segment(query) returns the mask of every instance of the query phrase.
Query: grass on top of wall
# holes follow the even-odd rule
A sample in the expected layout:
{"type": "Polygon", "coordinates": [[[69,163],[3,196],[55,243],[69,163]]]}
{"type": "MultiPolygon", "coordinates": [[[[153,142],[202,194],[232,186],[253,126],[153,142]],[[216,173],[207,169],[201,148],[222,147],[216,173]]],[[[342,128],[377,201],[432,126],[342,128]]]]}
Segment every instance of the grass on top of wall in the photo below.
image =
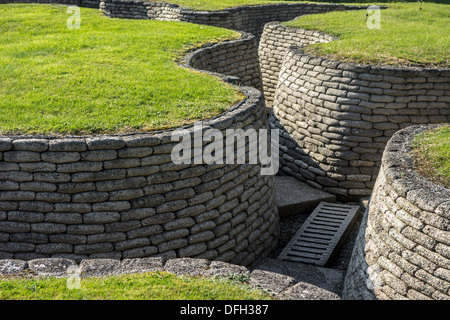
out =
{"type": "MultiPolygon", "coordinates": [[[[292,1],[288,1],[266,0],[166,0],[166,2],[179,5],[181,7],[189,9],[201,10],[212,11],[219,10],[241,6],[248,5],[259,5],[263,4],[284,3],[294,2],[292,1]]],[[[156,0],[152,2],[159,2],[156,0]]]]}
{"type": "Polygon", "coordinates": [[[237,38],[241,35],[229,30],[180,22],[121,19],[106,18],[99,10],[81,8],[80,29],[69,29],[66,22],[74,13],[67,13],[67,6],[36,4],[10,4],[0,6],[0,134],[49,134],[56,135],[145,131],[179,126],[222,113],[234,103],[242,99],[242,94],[233,87],[212,76],[189,71],[177,65],[176,60],[188,49],[205,43],[237,38]]]}
{"type": "Polygon", "coordinates": [[[445,125],[434,129],[428,130],[416,135],[412,144],[416,162],[416,170],[421,174],[428,179],[444,186],[450,189],[450,125],[445,125]]]}
{"type": "Polygon", "coordinates": [[[34,278],[23,277],[7,278],[0,278],[0,300],[272,300],[272,296],[247,284],[244,279],[212,278],[178,276],[165,272],[151,272],[147,273],[120,275],[103,277],[81,278],[72,277],[68,278],[40,277],[34,278]]]}
{"type": "MultiPolygon", "coordinates": [[[[241,6],[274,4],[281,3],[324,3],[347,4],[365,5],[380,4],[387,4],[396,1],[390,0],[378,0],[374,1],[354,0],[312,0],[306,1],[284,0],[166,0],[165,2],[173,3],[185,8],[210,11],[219,10],[241,6]]],[[[448,0],[433,0],[426,2],[447,3],[448,0]]],[[[405,0],[408,2],[417,2],[417,0],[405,0]]],[[[153,2],[160,2],[160,0],[153,0],[153,2]]]]}
{"type": "Polygon", "coordinates": [[[361,63],[384,65],[404,66],[437,67],[450,68],[450,5],[426,3],[422,5],[421,11],[419,3],[400,3],[390,4],[388,9],[380,11],[380,29],[369,29],[366,22],[366,11],[362,10],[342,12],[333,12],[317,15],[303,16],[298,19],[283,24],[288,26],[320,31],[340,37],[336,41],[308,46],[305,51],[312,54],[325,56],[333,59],[361,63]]]}

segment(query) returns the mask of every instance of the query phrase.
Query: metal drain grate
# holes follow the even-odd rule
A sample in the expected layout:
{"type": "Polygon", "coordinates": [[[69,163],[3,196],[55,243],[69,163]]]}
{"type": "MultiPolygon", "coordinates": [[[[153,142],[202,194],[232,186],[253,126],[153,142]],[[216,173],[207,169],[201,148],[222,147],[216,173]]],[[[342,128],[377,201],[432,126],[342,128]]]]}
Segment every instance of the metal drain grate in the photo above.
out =
{"type": "Polygon", "coordinates": [[[282,260],[312,264],[320,266],[325,266],[332,256],[337,251],[354,224],[357,218],[357,214],[359,210],[359,206],[353,205],[346,205],[334,203],[321,202],[311,214],[294,236],[278,257],[278,259],[282,260]]]}

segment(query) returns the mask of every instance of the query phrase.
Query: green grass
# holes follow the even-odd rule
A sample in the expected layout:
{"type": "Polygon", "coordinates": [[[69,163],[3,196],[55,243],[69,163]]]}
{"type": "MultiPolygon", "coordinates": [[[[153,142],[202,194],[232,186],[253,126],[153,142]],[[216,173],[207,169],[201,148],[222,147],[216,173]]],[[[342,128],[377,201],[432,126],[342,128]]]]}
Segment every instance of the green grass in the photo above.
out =
{"type": "MultiPolygon", "coordinates": [[[[355,4],[363,4],[363,5],[380,3],[384,4],[392,2],[396,2],[391,0],[366,1],[362,0],[311,0],[307,1],[285,0],[286,1],[278,0],[167,0],[166,2],[177,4],[182,7],[191,9],[212,11],[246,5],[259,5],[279,3],[299,3],[303,2],[310,3],[332,3],[355,4]]],[[[435,0],[431,1],[426,2],[434,2],[445,3],[449,0],[435,0]]],[[[417,2],[417,0],[406,0],[409,2],[417,2]]]]}
{"type": "Polygon", "coordinates": [[[99,10],[81,8],[81,29],[71,29],[67,28],[67,20],[71,15],[66,12],[67,6],[51,5],[10,4],[0,6],[0,134],[38,133],[56,135],[142,131],[175,127],[219,114],[241,99],[242,95],[233,87],[213,77],[187,70],[177,65],[176,61],[187,49],[205,43],[240,37],[237,32],[213,27],[177,22],[119,19],[106,18],[99,10]]]}
{"type": "Polygon", "coordinates": [[[293,1],[262,0],[167,0],[166,2],[177,4],[182,7],[191,9],[212,11],[235,7],[245,5],[258,5],[262,4],[283,3],[288,3],[293,1]]]}
{"type": "Polygon", "coordinates": [[[178,276],[164,272],[147,273],[112,276],[101,278],[81,278],[79,289],[74,286],[75,282],[68,279],[51,277],[29,278],[20,277],[8,279],[0,279],[0,300],[271,300],[272,296],[252,287],[247,284],[225,278],[211,278],[178,276]]]}
{"type": "Polygon", "coordinates": [[[413,141],[413,149],[416,161],[416,169],[425,177],[450,189],[450,125],[446,125],[435,129],[425,131],[417,135],[413,141]]]}
{"type": "Polygon", "coordinates": [[[313,30],[319,30],[339,37],[339,39],[330,43],[311,45],[306,48],[307,52],[341,60],[361,63],[402,66],[450,67],[450,5],[424,3],[421,11],[418,3],[397,3],[389,4],[389,8],[381,11],[381,29],[369,29],[366,24],[366,11],[333,12],[317,15],[303,16],[296,20],[284,23],[285,26],[298,27],[313,30]]]}

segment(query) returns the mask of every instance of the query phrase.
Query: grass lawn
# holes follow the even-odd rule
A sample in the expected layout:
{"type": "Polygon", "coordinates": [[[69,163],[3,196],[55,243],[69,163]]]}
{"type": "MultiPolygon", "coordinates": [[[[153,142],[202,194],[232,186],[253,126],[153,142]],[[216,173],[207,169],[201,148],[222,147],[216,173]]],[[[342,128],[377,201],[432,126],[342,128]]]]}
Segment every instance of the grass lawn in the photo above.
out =
{"type": "Polygon", "coordinates": [[[436,129],[426,131],[417,135],[413,141],[413,145],[416,162],[416,169],[425,177],[450,189],[450,125],[446,125],[436,129]]]}
{"type": "Polygon", "coordinates": [[[297,2],[303,2],[301,1],[288,1],[266,0],[167,0],[166,2],[177,4],[182,7],[191,9],[211,11],[218,10],[240,6],[245,5],[258,5],[265,4],[297,2]]]}
{"type": "MultiPolygon", "coordinates": [[[[307,1],[285,0],[286,1],[280,0],[167,0],[166,2],[177,4],[182,7],[187,8],[201,10],[205,10],[209,11],[218,10],[240,6],[247,5],[259,5],[279,3],[297,3],[301,2],[310,3],[332,3],[355,4],[359,4],[364,5],[381,3],[385,4],[393,1],[391,0],[386,0],[370,1],[370,2],[362,0],[311,0],[307,1]]],[[[432,2],[447,3],[445,2],[449,0],[433,0],[432,2]]],[[[412,2],[417,2],[417,0],[406,0],[412,2]]],[[[155,0],[153,1],[157,2],[160,0],[155,0]]]]}
{"type": "Polygon", "coordinates": [[[307,52],[345,61],[385,65],[392,65],[438,67],[450,68],[450,5],[436,4],[425,2],[421,11],[418,3],[400,3],[388,4],[389,9],[381,10],[381,29],[369,29],[366,24],[366,11],[331,12],[326,14],[303,16],[296,20],[282,23],[287,26],[298,27],[313,30],[319,30],[339,37],[339,40],[328,43],[312,45],[306,48],[307,52]]]}
{"type": "Polygon", "coordinates": [[[30,278],[19,277],[8,279],[0,279],[0,300],[133,300],[271,300],[272,296],[250,286],[244,282],[222,278],[181,277],[164,272],[147,273],[112,276],[101,278],[82,278],[79,287],[73,286],[77,283],[67,278],[54,278],[50,277],[30,278]]]}
{"type": "Polygon", "coordinates": [[[204,43],[239,37],[237,32],[218,28],[179,22],[119,19],[106,18],[99,10],[81,8],[81,29],[68,29],[67,21],[71,14],[66,12],[67,7],[58,5],[9,4],[0,6],[0,134],[27,133],[37,133],[61,135],[68,134],[101,133],[137,131],[175,127],[219,114],[241,99],[241,95],[236,89],[214,77],[192,72],[177,65],[176,60],[189,48],[204,43]]]}

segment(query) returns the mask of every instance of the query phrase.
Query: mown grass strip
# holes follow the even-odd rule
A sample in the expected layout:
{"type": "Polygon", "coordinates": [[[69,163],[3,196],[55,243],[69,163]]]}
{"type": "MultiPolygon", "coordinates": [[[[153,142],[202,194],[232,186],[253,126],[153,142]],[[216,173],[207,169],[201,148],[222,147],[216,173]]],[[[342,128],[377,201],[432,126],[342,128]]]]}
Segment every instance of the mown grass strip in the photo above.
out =
{"type": "Polygon", "coordinates": [[[450,189],[450,125],[446,125],[435,129],[428,130],[416,135],[416,136],[412,143],[416,162],[416,170],[428,179],[444,186],[450,189]]]}
{"type": "Polygon", "coordinates": [[[239,33],[229,30],[180,22],[120,19],[108,19],[98,10],[82,8],[80,29],[69,29],[66,24],[69,17],[66,6],[52,5],[11,4],[0,6],[0,134],[75,134],[143,131],[176,127],[222,113],[243,97],[236,89],[214,77],[189,71],[177,65],[176,59],[181,57],[185,50],[206,43],[239,38],[239,33]]]}
{"type": "Polygon", "coordinates": [[[19,277],[7,279],[0,279],[0,300],[266,300],[273,299],[272,296],[250,286],[246,283],[224,278],[211,278],[178,276],[165,272],[145,273],[110,276],[101,278],[83,278],[77,283],[74,278],[57,278],[47,277],[29,278],[19,277]]]}
{"type": "Polygon", "coordinates": [[[450,68],[450,5],[427,3],[422,4],[422,11],[418,3],[396,3],[388,4],[388,9],[380,11],[380,29],[369,29],[366,22],[366,10],[361,10],[341,12],[333,12],[316,15],[303,16],[296,20],[283,23],[284,25],[312,30],[317,30],[340,37],[338,40],[327,43],[311,45],[306,48],[306,52],[344,61],[380,65],[429,67],[450,68]]]}
{"type": "MultiPolygon", "coordinates": [[[[358,0],[312,0],[306,1],[284,0],[168,0],[167,2],[177,4],[182,7],[191,9],[212,11],[219,10],[241,6],[260,5],[287,3],[325,3],[348,4],[366,5],[379,4],[387,4],[397,1],[387,0],[368,1],[358,0]]],[[[426,2],[443,3],[447,3],[448,0],[435,0],[426,2]]],[[[407,0],[407,2],[417,2],[417,0],[407,0]]],[[[160,0],[154,0],[154,2],[158,2],[160,0]]]]}

